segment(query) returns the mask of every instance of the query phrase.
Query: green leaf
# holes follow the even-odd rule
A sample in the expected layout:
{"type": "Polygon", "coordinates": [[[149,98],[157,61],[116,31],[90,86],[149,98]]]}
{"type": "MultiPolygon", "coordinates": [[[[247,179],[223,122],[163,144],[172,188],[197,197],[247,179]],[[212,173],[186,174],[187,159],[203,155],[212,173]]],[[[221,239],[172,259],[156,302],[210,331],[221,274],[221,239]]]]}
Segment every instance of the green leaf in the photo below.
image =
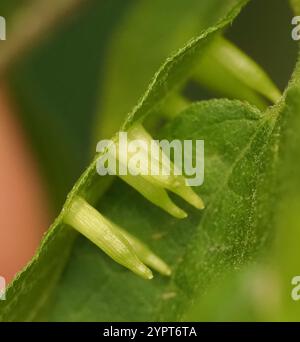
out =
{"type": "MultiPolygon", "coordinates": [[[[103,255],[86,240],[81,238],[76,242],[67,267],[54,294],[46,314],[38,319],[61,320],[103,320],[107,321],[168,320],[180,319],[196,294],[203,291],[210,283],[212,278],[233,267],[238,267],[253,256],[253,252],[262,244],[265,237],[264,230],[257,230],[255,216],[262,213],[255,210],[255,202],[250,205],[253,220],[249,220],[249,213],[247,207],[253,198],[249,192],[255,191],[246,186],[243,192],[237,193],[231,182],[231,178],[241,164],[246,163],[245,170],[252,172],[250,161],[244,156],[251,152],[251,139],[256,141],[259,131],[269,126],[257,110],[239,102],[224,100],[216,100],[193,104],[171,123],[167,137],[171,139],[204,139],[206,143],[206,176],[205,185],[198,190],[203,195],[208,206],[203,215],[187,206],[183,208],[190,214],[186,220],[177,220],[160,211],[127,186],[118,180],[96,206],[104,215],[148,243],[155,252],[166,260],[173,270],[171,281],[157,276],[150,282],[143,281],[130,274],[103,255]],[[80,305],[84,300],[85,306],[80,305]]],[[[248,173],[240,173],[238,182],[248,182],[248,173]]]]}
{"type": "MultiPolygon", "coordinates": [[[[300,144],[299,140],[300,134],[300,119],[299,115],[300,109],[300,63],[299,58],[292,78],[286,90],[280,106],[275,107],[274,114],[277,118],[277,138],[277,142],[273,147],[273,152],[277,150],[277,158],[276,167],[273,166],[274,177],[275,181],[273,186],[266,189],[269,199],[269,207],[273,207],[273,213],[270,223],[274,228],[274,236],[271,247],[267,249],[258,262],[236,274],[231,274],[222,280],[222,284],[216,283],[208,292],[205,297],[195,299],[194,303],[185,315],[184,319],[191,320],[195,319],[209,321],[215,320],[220,321],[239,321],[243,320],[252,321],[299,321],[299,302],[292,299],[292,291],[296,284],[292,284],[292,280],[295,276],[299,276],[299,234],[300,210],[299,206],[300,200],[299,196],[300,190],[299,176],[300,170],[300,144]]],[[[291,1],[295,10],[295,14],[299,14],[300,8],[300,0],[291,1]]],[[[268,167],[272,170],[272,164],[268,167]]]]}
{"type": "Polygon", "coordinates": [[[298,61],[293,77],[280,104],[272,109],[268,120],[276,121],[273,132],[266,147],[267,169],[264,177],[266,181],[260,196],[258,192],[255,197],[260,197],[265,204],[261,209],[261,214],[258,221],[260,230],[269,227],[263,233],[272,235],[272,245],[265,249],[259,259],[249,267],[243,268],[241,272],[235,273],[231,272],[228,277],[222,280],[222,286],[215,284],[204,297],[198,297],[183,318],[189,320],[199,319],[207,321],[214,320],[225,320],[234,321],[238,320],[263,321],[299,321],[299,303],[292,300],[291,293],[294,286],[290,283],[294,277],[299,275],[299,194],[300,190],[299,175],[299,158],[300,154],[299,143],[300,122],[299,118],[300,104],[300,65],[298,61]]]}
{"type": "MultiPolygon", "coordinates": [[[[1,304],[0,319],[5,321],[38,319],[40,309],[46,309],[46,303],[59,277],[68,257],[74,235],[73,231],[65,227],[62,223],[63,214],[72,201],[73,196],[78,195],[93,203],[96,196],[100,196],[107,185],[107,181],[97,175],[95,166],[96,160],[94,161],[77,182],[70,194],[62,212],[48,233],[41,247],[31,263],[27,267],[15,280],[8,289],[7,301],[1,304]]],[[[151,110],[157,104],[162,101],[169,92],[181,82],[188,77],[202,50],[212,37],[234,19],[240,10],[247,1],[242,0],[231,10],[229,14],[216,25],[211,27],[197,38],[189,42],[184,48],[167,60],[155,76],[146,93],[142,99],[130,114],[124,125],[125,130],[129,128],[134,122],[142,120],[151,110]]],[[[132,286],[144,287],[144,283],[124,271],[119,269],[117,265],[113,265],[111,270],[117,269],[121,276],[115,284],[111,283],[112,290],[121,284],[124,276],[132,286]]],[[[105,276],[98,264],[96,275],[94,271],[93,263],[88,268],[93,270],[94,276],[105,276]]],[[[170,218],[159,211],[158,219],[162,217],[169,222],[170,218]]],[[[100,263],[107,262],[107,259],[99,257],[96,262],[100,263]]],[[[122,193],[122,186],[120,185],[116,198],[122,193]]],[[[148,291],[154,288],[156,283],[152,283],[148,291]]],[[[159,284],[167,281],[157,278],[159,284]]],[[[93,247],[87,244],[88,250],[93,251],[93,247]]],[[[113,188],[109,191],[108,196],[113,195],[113,188]]],[[[123,195],[130,195],[132,191],[126,191],[123,195]]],[[[146,312],[152,311],[153,307],[148,307],[146,312]]],[[[184,247],[183,241],[177,241],[184,247]]],[[[100,284],[96,284],[98,293],[100,284]]],[[[126,305],[129,312],[131,305],[126,305]]],[[[123,205],[131,202],[126,200],[123,205]]],[[[192,214],[190,220],[195,220],[192,214]]],[[[136,319],[143,318],[136,315],[136,319]]],[[[127,225],[124,221],[121,226],[127,225]]],[[[95,315],[99,312],[98,306],[95,315]]],[[[98,256],[102,255],[97,250],[98,256]]],[[[143,303],[145,298],[140,298],[143,303]]],[[[145,228],[145,216],[143,226],[145,228]]],[[[144,294],[147,296],[147,289],[144,294]]],[[[113,297],[117,297],[114,292],[113,297]]],[[[151,210],[160,210],[155,208],[151,210]]],[[[138,308],[132,309],[134,311],[138,308]]]]}
{"type": "MultiPolygon", "coordinates": [[[[277,239],[273,253],[273,268],[278,285],[278,292],[277,297],[279,305],[275,305],[271,318],[282,321],[299,321],[299,303],[292,298],[292,291],[298,283],[292,283],[293,278],[300,275],[299,261],[300,223],[300,180],[299,176],[300,168],[300,119],[299,115],[300,111],[300,58],[298,58],[298,62],[291,82],[286,94],[285,106],[280,114],[283,128],[281,138],[280,161],[280,175],[279,180],[281,201],[278,206],[278,212],[276,216],[277,239]]],[[[300,1],[295,1],[296,9],[300,9],[300,1]]]]}
{"type": "Polygon", "coordinates": [[[283,125],[285,129],[282,135],[281,164],[280,191],[281,201],[278,207],[276,226],[278,230],[274,254],[273,265],[278,282],[279,293],[278,294],[280,306],[275,308],[271,317],[278,320],[291,321],[299,321],[299,303],[291,298],[292,289],[298,284],[292,285],[292,279],[300,274],[299,261],[300,223],[300,188],[299,175],[300,165],[299,161],[300,153],[300,120],[299,116],[300,110],[300,64],[298,64],[298,75],[297,80],[293,86],[289,89],[286,99],[286,106],[282,114],[283,120],[283,125]]]}

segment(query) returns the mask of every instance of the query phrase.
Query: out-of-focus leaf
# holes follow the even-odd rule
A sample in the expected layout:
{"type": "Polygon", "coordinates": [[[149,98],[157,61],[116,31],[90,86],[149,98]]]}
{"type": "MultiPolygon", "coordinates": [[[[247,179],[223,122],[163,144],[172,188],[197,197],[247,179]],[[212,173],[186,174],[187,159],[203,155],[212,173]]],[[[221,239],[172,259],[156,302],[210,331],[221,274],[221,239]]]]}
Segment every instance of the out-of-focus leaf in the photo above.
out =
{"type": "MultiPolygon", "coordinates": [[[[280,114],[284,129],[282,133],[281,163],[280,188],[281,201],[278,210],[277,220],[278,234],[275,249],[275,256],[273,266],[277,273],[277,279],[279,283],[278,307],[275,316],[276,319],[287,321],[299,321],[300,308],[296,296],[292,296],[292,291],[300,282],[291,283],[295,277],[300,276],[299,250],[300,238],[300,180],[299,176],[300,172],[300,96],[300,57],[298,61],[292,81],[286,93],[286,97],[284,110],[280,114]]],[[[292,1],[296,14],[300,15],[300,0],[292,1]]],[[[295,289],[294,293],[299,296],[300,292],[295,289]]]]}
{"type": "Polygon", "coordinates": [[[13,0],[11,5],[4,4],[4,9],[9,12],[9,38],[2,45],[0,57],[0,77],[3,77],[16,62],[26,55],[31,48],[35,46],[50,32],[55,31],[61,22],[65,20],[73,11],[77,10],[82,6],[88,4],[89,0],[56,0],[48,1],[30,0],[21,2],[16,7],[13,0]]]}
{"type": "MultiPolygon", "coordinates": [[[[279,232],[277,237],[276,252],[274,267],[277,271],[280,292],[279,295],[279,305],[276,319],[287,321],[299,321],[300,317],[300,311],[299,302],[292,297],[292,291],[300,282],[292,283],[293,278],[300,275],[300,264],[299,260],[300,256],[299,250],[300,238],[300,180],[299,176],[300,168],[300,119],[299,115],[300,111],[300,64],[298,64],[298,74],[297,81],[287,93],[286,103],[287,105],[285,109],[281,114],[287,128],[283,140],[282,156],[283,164],[282,162],[281,194],[282,202],[279,207],[278,220],[277,224],[279,232]]],[[[295,292],[300,294],[300,290],[295,292]]]]}
{"type": "Polygon", "coordinates": [[[103,72],[103,59],[108,41],[114,26],[130,2],[118,0],[106,1],[91,1],[85,10],[73,20],[69,20],[56,34],[49,37],[38,46],[20,63],[13,68],[10,78],[11,88],[18,104],[20,118],[35,151],[51,197],[54,209],[58,211],[61,207],[68,192],[88,162],[90,157],[91,135],[99,82],[99,75],[95,74],[94,69],[103,72]]]}
{"type": "Polygon", "coordinates": [[[7,18],[11,17],[12,13],[18,8],[18,5],[20,5],[20,2],[16,0],[3,0],[1,4],[1,16],[4,16],[7,20],[7,18]]]}

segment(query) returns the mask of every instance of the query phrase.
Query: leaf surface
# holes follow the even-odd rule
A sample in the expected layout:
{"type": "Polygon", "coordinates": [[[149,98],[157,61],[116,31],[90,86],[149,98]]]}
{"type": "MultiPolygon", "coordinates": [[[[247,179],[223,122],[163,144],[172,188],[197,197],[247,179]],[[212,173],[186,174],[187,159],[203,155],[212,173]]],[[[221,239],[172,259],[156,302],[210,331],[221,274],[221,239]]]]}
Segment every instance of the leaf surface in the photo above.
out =
{"type": "Polygon", "coordinates": [[[257,110],[237,101],[213,100],[206,102],[196,103],[187,109],[170,125],[168,137],[179,139],[204,139],[206,144],[206,176],[205,185],[198,190],[208,205],[203,214],[181,204],[190,215],[184,220],[174,219],[149,203],[133,190],[120,181],[116,181],[97,206],[102,213],[124,228],[148,243],[155,252],[160,255],[170,264],[174,271],[171,279],[156,277],[150,282],[143,281],[114,263],[84,238],[78,239],[72,252],[68,265],[51,301],[52,305],[42,319],[61,320],[147,321],[180,319],[196,294],[202,293],[214,277],[233,267],[237,268],[253,257],[256,250],[263,242],[266,233],[255,226],[257,213],[252,194],[256,188],[246,184],[252,169],[240,174],[238,181],[245,184],[242,191],[236,191],[232,178],[239,167],[250,168],[247,156],[252,147],[251,140],[258,144],[257,137],[261,131],[268,132],[272,125],[265,121],[257,110]],[[253,204],[248,207],[252,200],[253,204]]]}

